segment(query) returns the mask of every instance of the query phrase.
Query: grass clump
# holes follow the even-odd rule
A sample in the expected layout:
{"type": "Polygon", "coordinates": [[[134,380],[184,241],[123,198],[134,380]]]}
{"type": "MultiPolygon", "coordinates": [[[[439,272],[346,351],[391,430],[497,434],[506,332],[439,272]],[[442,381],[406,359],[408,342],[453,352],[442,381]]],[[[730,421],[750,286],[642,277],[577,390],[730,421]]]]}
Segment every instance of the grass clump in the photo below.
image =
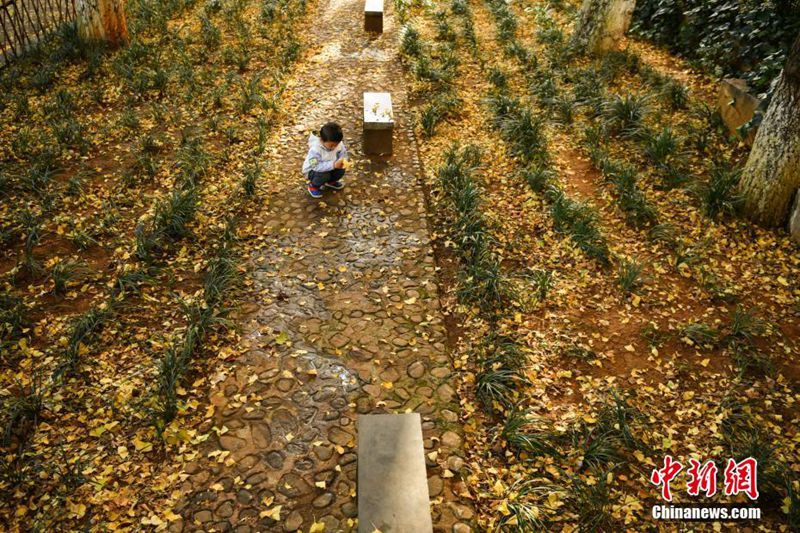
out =
{"type": "Polygon", "coordinates": [[[54,373],[54,378],[59,379],[77,370],[81,357],[89,348],[89,344],[97,338],[115,312],[115,304],[113,300],[109,300],[93,307],[73,320],[69,328],[67,347],[54,373]]]}
{"type": "Polygon", "coordinates": [[[0,411],[3,415],[3,425],[2,446],[9,446],[13,440],[24,441],[33,431],[44,408],[44,401],[46,391],[40,373],[35,373],[27,385],[18,384],[19,391],[15,394],[4,398],[0,407],[0,411]]]}
{"type": "Polygon", "coordinates": [[[630,138],[634,137],[640,133],[645,118],[649,110],[649,98],[633,94],[628,94],[624,96],[615,95],[604,104],[605,124],[612,133],[620,134],[624,137],[630,138]]]}
{"type": "Polygon", "coordinates": [[[513,411],[508,417],[502,429],[502,436],[511,448],[519,452],[524,452],[527,457],[547,456],[554,457],[562,456],[556,445],[560,437],[554,430],[548,429],[545,421],[521,411],[513,411]]]}
{"type": "Polygon", "coordinates": [[[618,268],[617,283],[626,294],[631,294],[641,287],[644,283],[644,275],[643,277],[644,266],[641,262],[635,259],[626,259],[620,261],[618,268]]]}
{"type": "Polygon", "coordinates": [[[77,261],[62,260],[55,264],[51,270],[50,277],[53,284],[53,295],[62,296],[66,294],[69,284],[73,281],[80,275],[86,272],[86,265],[77,261]]]}
{"type": "Polygon", "coordinates": [[[470,145],[461,150],[451,147],[445,154],[445,158],[437,173],[438,182],[444,193],[452,213],[451,224],[453,235],[461,261],[460,265],[458,295],[462,302],[476,306],[486,312],[501,309],[506,301],[513,295],[511,288],[501,271],[499,264],[491,251],[492,240],[489,236],[486,223],[481,210],[481,189],[472,177],[480,164],[481,154],[477,147],[470,145]]]}
{"type": "Polygon", "coordinates": [[[741,169],[732,169],[717,165],[712,170],[708,181],[699,185],[697,189],[697,193],[702,203],[704,214],[710,218],[715,218],[721,215],[733,215],[737,213],[744,199],[737,190],[741,175],[741,169]]]}
{"type": "Polygon", "coordinates": [[[455,93],[448,91],[436,95],[423,109],[420,115],[420,123],[425,136],[430,137],[434,135],[436,127],[441,121],[453,115],[458,109],[461,104],[461,100],[455,93]]]}
{"type": "Polygon", "coordinates": [[[571,199],[562,191],[556,188],[550,188],[547,193],[551,202],[550,211],[557,231],[569,234],[575,244],[590,257],[596,260],[603,266],[610,264],[610,253],[606,241],[598,227],[596,213],[588,204],[571,199]]]}

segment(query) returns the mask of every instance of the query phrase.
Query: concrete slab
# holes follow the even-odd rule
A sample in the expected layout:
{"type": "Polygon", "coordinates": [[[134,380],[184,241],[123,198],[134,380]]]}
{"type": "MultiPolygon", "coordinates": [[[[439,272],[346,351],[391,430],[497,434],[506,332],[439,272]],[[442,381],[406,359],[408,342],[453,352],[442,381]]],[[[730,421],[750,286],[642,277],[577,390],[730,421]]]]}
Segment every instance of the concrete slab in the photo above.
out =
{"type": "Polygon", "coordinates": [[[358,416],[358,533],[371,533],[377,529],[383,533],[428,533],[433,531],[432,526],[420,415],[416,413],[405,414],[363,415],[358,416]]]}
{"type": "Polygon", "coordinates": [[[369,155],[392,154],[393,150],[393,135],[394,123],[391,94],[379,92],[365,92],[363,96],[363,140],[364,152],[369,155]]]}
{"type": "MultiPolygon", "coordinates": [[[[751,94],[746,82],[741,79],[727,78],[720,82],[718,101],[718,109],[725,124],[732,135],[738,133],[738,128],[750,121],[761,105],[761,101],[751,94]]],[[[747,144],[752,145],[756,132],[753,128],[744,139],[747,144]]]]}
{"type": "Polygon", "coordinates": [[[365,92],[363,95],[363,120],[365,129],[393,129],[394,123],[391,94],[387,92],[365,92]]]}

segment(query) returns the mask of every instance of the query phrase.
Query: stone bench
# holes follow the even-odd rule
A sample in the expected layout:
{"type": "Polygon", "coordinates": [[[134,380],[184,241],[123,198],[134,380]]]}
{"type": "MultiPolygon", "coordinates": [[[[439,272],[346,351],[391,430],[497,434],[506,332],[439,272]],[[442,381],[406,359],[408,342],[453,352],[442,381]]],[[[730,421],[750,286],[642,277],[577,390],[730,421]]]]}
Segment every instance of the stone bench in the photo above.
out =
{"type": "Polygon", "coordinates": [[[364,153],[372,155],[383,154],[392,154],[392,140],[394,125],[391,96],[389,93],[365,92],[363,96],[363,131],[364,153]]]}
{"type": "Polygon", "coordinates": [[[365,0],[364,13],[364,29],[368,32],[382,33],[383,29],[383,24],[384,0],[365,0]]]}
{"type": "Polygon", "coordinates": [[[371,533],[375,531],[398,533],[431,533],[433,529],[427,480],[420,413],[401,414],[359,415],[357,420],[358,442],[358,464],[357,482],[358,504],[358,533],[371,533]]]}
{"type": "MultiPolygon", "coordinates": [[[[724,123],[732,135],[738,134],[738,129],[750,121],[761,106],[762,102],[756,97],[752,95],[745,81],[740,79],[727,78],[720,83],[717,107],[724,123]]],[[[753,145],[756,129],[751,129],[743,140],[749,145],[753,145]]]]}

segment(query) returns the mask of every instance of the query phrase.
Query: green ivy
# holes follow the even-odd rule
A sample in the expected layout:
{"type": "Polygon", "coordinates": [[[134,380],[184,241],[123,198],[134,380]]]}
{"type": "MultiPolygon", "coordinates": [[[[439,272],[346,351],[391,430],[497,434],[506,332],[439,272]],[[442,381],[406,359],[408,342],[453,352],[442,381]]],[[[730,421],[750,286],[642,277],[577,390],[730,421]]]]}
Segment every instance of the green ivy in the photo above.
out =
{"type": "Polygon", "coordinates": [[[718,76],[732,76],[746,79],[752,88],[759,92],[765,92],[783,67],[789,49],[800,31],[800,0],[638,0],[632,30],[641,36],[668,47],[671,51],[687,58],[694,64],[718,76]]]}

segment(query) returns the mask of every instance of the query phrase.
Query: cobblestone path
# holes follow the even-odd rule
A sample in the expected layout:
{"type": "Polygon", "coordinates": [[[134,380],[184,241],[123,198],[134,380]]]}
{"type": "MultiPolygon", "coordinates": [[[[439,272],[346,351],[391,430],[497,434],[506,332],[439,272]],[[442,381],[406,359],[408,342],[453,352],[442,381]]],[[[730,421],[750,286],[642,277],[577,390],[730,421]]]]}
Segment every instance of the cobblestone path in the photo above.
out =
{"type": "Polygon", "coordinates": [[[206,442],[197,462],[188,466],[184,501],[178,510],[183,518],[173,529],[235,531],[308,531],[313,522],[325,523],[325,532],[353,530],[356,515],[356,418],[359,413],[421,412],[435,531],[468,532],[473,510],[459,497],[462,471],[457,398],[454,391],[439,302],[434,260],[426,223],[424,197],[417,180],[420,168],[397,47],[397,27],[388,1],[384,35],[371,39],[362,32],[363,3],[359,0],[322,0],[312,18],[315,22],[304,37],[314,53],[299,68],[283,103],[290,123],[279,125],[275,153],[265,180],[270,195],[257,220],[267,240],[251,252],[253,299],[243,325],[249,353],[236,363],[236,371],[218,385],[211,398],[216,407],[214,425],[228,431],[206,442]],[[307,133],[329,120],[342,124],[351,154],[360,163],[348,172],[344,191],[328,191],[321,202],[308,197],[299,168],[305,154],[307,133]],[[392,92],[396,122],[393,158],[369,161],[361,153],[361,102],[363,90],[392,92]],[[280,504],[279,521],[264,514],[280,504]]]}

